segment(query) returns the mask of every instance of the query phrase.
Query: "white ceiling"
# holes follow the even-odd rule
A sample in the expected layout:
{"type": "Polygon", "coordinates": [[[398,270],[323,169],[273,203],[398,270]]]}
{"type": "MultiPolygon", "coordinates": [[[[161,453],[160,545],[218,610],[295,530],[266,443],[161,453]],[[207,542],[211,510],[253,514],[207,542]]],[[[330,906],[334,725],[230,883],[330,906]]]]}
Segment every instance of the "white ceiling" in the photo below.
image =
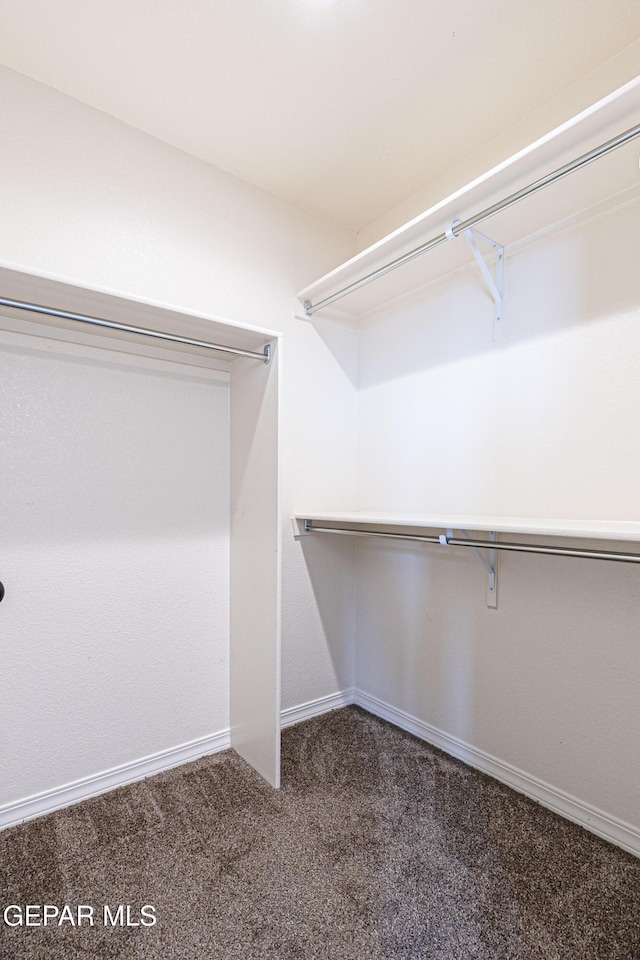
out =
{"type": "Polygon", "coordinates": [[[0,0],[0,61],[299,206],[357,230],[366,225],[640,37],[640,2],[634,0],[181,0],[0,0]]]}

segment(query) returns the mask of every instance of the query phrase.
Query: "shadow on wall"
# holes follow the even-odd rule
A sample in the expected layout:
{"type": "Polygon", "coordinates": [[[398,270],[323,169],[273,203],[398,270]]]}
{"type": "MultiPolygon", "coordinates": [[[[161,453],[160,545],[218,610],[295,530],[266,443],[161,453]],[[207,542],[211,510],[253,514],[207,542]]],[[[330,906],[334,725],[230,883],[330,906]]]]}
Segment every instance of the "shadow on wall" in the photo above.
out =
{"type": "Polygon", "coordinates": [[[640,452],[632,439],[637,435],[640,397],[635,367],[640,348],[640,274],[637,269],[640,247],[637,223],[639,200],[512,256],[508,266],[505,340],[495,344],[492,339],[493,308],[476,277],[470,275],[432,289],[429,296],[365,327],[360,337],[359,448],[359,506],[360,510],[606,519],[638,519],[637,483],[640,479],[640,452]]]}
{"type": "Polygon", "coordinates": [[[293,637],[300,637],[309,630],[309,610],[315,610],[315,616],[320,622],[322,636],[325,642],[324,647],[314,646],[314,662],[306,660],[295,665],[289,664],[286,668],[300,671],[300,677],[286,677],[286,682],[300,690],[307,689],[309,699],[313,698],[315,690],[314,678],[326,673],[327,665],[325,661],[329,659],[336,691],[353,687],[353,653],[355,638],[355,546],[352,538],[313,536],[302,536],[295,542],[294,549],[302,548],[304,563],[296,567],[300,572],[300,579],[285,578],[283,585],[283,606],[288,622],[283,625],[283,632],[293,637]],[[314,598],[308,598],[311,590],[314,598]]]}
{"type": "Polygon", "coordinates": [[[354,363],[351,351],[345,351],[345,339],[353,338],[356,334],[341,327],[333,324],[312,319],[308,321],[327,351],[332,354],[342,371],[354,387],[358,387],[358,364],[354,363]]]}
{"type": "Polygon", "coordinates": [[[485,608],[486,576],[473,556],[446,551],[434,545],[360,540],[357,545],[358,642],[356,647],[355,686],[388,703],[397,705],[413,716],[433,722],[464,740],[474,742],[476,735],[476,677],[477,623],[485,608]]]}

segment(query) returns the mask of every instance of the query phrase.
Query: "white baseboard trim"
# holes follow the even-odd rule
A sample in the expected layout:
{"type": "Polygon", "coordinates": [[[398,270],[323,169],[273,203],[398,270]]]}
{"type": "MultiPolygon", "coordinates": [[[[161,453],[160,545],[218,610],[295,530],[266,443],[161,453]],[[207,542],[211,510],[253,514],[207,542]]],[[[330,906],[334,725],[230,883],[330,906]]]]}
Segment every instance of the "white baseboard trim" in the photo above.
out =
{"type": "Polygon", "coordinates": [[[414,735],[534,800],[549,809],[640,858],[640,830],[627,823],[623,822],[487,753],[361,690],[355,688],[353,702],[358,706],[414,735]]]}
{"type": "Polygon", "coordinates": [[[216,753],[230,747],[230,730],[226,729],[217,733],[197,739],[185,744],[164,750],[136,761],[130,762],[114,768],[0,807],[0,830],[71,805],[159,773],[206,755],[216,753]]]}
{"type": "Polygon", "coordinates": [[[354,692],[352,688],[345,691],[341,691],[334,694],[325,696],[303,704],[283,710],[281,716],[281,727],[285,728],[320,715],[330,711],[354,704],[354,692]]]}
{"type": "MultiPolygon", "coordinates": [[[[414,735],[534,800],[544,806],[640,858],[640,830],[607,814],[491,755],[357,688],[339,692],[281,711],[281,726],[285,728],[333,710],[354,704],[414,735]]],[[[205,756],[230,748],[230,729],[219,732],[74,782],[0,807],[0,830],[71,805],[205,756]]]]}
{"type": "MultiPolygon", "coordinates": [[[[108,770],[0,807],[0,830],[7,828],[146,778],[207,755],[216,753],[231,747],[229,728],[219,732],[108,770]]],[[[353,703],[353,689],[331,695],[282,711],[282,728],[286,727],[353,703]]]]}

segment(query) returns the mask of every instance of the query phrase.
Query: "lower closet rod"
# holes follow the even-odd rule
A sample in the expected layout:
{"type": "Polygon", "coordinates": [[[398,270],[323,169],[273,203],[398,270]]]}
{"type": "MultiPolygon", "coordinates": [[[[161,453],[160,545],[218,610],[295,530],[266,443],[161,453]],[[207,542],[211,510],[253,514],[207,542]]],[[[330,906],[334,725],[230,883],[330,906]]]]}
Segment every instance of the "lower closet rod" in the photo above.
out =
{"type": "Polygon", "coordinates": [[[312,532],[404,540],[424,542],[464,547],[483,548],[529,553],[575,557],[622,562],[640,563],[640,554],[611,551],[599,551],[568,547],[564,548],[534,544],[523,544],[510,542],[475,539],[460,539],[448,537],[441,539],[437,535],[403,534],[361,530],[350,528],[338,528],[315,526],[312,521],[304,520],[304,532],[312,532]]]}
{"type": "Polygon", "coordinates": [[[99,318],[56,309],[36,304],[0,297],[0,306],[8,307],[58,318],[81,322],[92,325],[140,335],[165,341],[209,349],[218,352],[247,357],[260,360],[265,363],[270,363],[270,345],[266,344],[262,352],[256,352],[175,335],[151,329],[120,323],[99,318]]]}

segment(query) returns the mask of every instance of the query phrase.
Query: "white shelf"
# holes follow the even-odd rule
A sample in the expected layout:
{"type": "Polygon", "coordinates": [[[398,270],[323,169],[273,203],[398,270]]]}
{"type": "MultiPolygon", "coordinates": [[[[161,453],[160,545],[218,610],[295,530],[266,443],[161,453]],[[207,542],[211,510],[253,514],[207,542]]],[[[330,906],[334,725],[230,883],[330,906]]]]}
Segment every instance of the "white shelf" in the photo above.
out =
{"type": "Polygon", "coordinates": [[[296,514],[294,521],[301,524],[307,519],[319,524],[373,528],[382,530],[386,528],[404,528],[434,530],[443,533],[446,529],[518,534],[523,535],[640,542],[640,522],[615,520],[605,521],[583,521],[555,519],[520,518],[492,516],[371,513],[360,512],[327,514],[310,512],[296,514]]]}
{"type": "MultiPolygon", "coordinates": [[[[277,332],[213,315],[196,313],[171,304],[132,296],[122,291],[81,286],[72,279],[45,273],[40,273],[16,264],[0,260],[0,296],[54,307],[59,310],[107,318],[116,322],[141,327],[150,327],[162,332],[194,339],[213,340],[224,346],[232,346],[259,352],[268,343],[280,337],[277,332]]],[[[50,336],[52,331],[68,332],[72,340],[91,337],[97,342],[135,345],[140,343],[139,335],[95,327],[90,327],[90,333],[75,321],[27,314],[20,310],[3,306],[0,310],[2,317],[18,320],[24,329],[28,326],[33,333],[41,329],[43,336],[50,336]]],[[[203,355],[200,348],[175,343],[167,344],[155,340],[157,351],[168,350],[186,355],[203,355]]],[[[231,363],[228,356],[221,363],[231,363]]]]}
{"type": "MultiPolygon", "coordinates": [[[[456,219],[465,220],[637,124],[640,118],[640,76],[633,80],[436,204],[417,217],[297,293],[296,315],[305,320],[303,306],[306,300],[317,303],[441,233],[456,219]]],[[[640,194],[639,141],[634,140],[487,220],[479,228],[501,244],[508,245],[618,196],[640,194]]],[[[473,256],[464,239],[458,236],[314,314],[313,318],[342,318],[352,322],[416,289],[473,261],[473,256]]]]}

